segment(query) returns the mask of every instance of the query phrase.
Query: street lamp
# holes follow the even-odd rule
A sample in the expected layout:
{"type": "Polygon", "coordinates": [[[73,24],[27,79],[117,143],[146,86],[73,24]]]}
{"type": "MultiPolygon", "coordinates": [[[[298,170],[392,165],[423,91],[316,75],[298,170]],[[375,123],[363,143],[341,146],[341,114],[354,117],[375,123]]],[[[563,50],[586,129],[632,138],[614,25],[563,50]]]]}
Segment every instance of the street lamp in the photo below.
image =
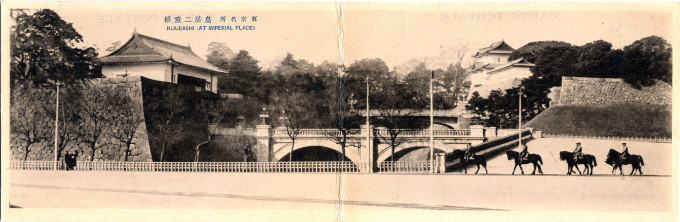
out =
{"type": "Polygon", "coordinates": [[[55,112],[55,128],[54,133],[55,131],[54,138],[54,161],[53,168],[56,172],[58,163],[58,132],[59,102],[60,86],[63,84],[56,80],[55,83],[51,84],[44,84],[47,85],[52,85],[56,86],[56,100],[55,107],[56,105],[55,112]]]}
{"type": "Polygon", "coordinates": [[[524,87],[520,85],[518,94],[519,96],[519,104],[518,108],[519,116],[519,121],[518,128],[519,134],[518,132],[519,138],[519,144],[520,148],[522,145],[522,133],[521,129],[522,123],[522,103],[523,91],[524,87]]]}

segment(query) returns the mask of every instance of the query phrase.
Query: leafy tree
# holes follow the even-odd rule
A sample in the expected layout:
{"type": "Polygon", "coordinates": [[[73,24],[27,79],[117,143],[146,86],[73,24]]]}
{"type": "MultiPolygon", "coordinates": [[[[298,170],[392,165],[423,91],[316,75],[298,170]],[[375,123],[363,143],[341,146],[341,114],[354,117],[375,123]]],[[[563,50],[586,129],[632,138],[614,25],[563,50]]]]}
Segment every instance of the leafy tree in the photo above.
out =
{"type": "Polygon", "coordinates": [[[91,47],[82,49],[74,47],[74,44],[83,42],[82,37],[75,29],[72,24],[65,21],[55,12],[49,9],[43,9],[31,13],[26,10],[12,10],[11,15],[15,23],[11,28],[10,32],[10,71],[11,83],[24,82],[42,83],[47,82],[69,82],[82,79],[101,76],[101,70],[96,68],[93,60],[98,55],[95,49],[91,47]]]}
{"type": "Polygon", "coordinates": [[[211,64],[221,69],[225,70],[229,70],[229,64],[231,60],[236,54],[228,47],[226,43],[218,42],[211,42],[208,46],[208,53],[206,56],[206,61],[211,64]]]}
{"type": "Polygon", "coordinates": [[[623,78],[626,82],[631,84],[636,87],[647,86],[653,84],[653,79],[658,79],[667,83],[672,84],[672,46],[664,39],[657,36],[649,36],[636,41],[629,45],[624,47],[623,52],[623,56],[626,64],[627,64],[623,78]]]}
{"type": "Polygon", "coordinates": [[[221,79],[218,83],[220,84],[220,88],[226,92],[238,93],[246,95],[246,94],[259,97],[263,94],[260,87],[258,87],[258,82],[260,78],[260,68],[257,61],[245,50],[240,50],[238,54],[232,59],[226,67],[229,72],[229,74],[221,79]]]}
{"type": "Polygon", "coordinates": [[[531,42],[517,49],[512,53],[508,59],[508,61],[512,61],[520,58],[524,58],[527,62],[534,63],[540,54],[542,50],[548,47],[569,47],[572,45],[566,42],[556,41],[539,41],[535,42],[531,42]]]}
{"type": "Polygon", "coordinates": [[[602,40],[598,40],[580,47],[577,50],[578,58],[577,56],[577,61],[574,65],[573,63],[574,69],[572,76],[596,77],[613,78],[621,76],[623,62],[621,54],[621,50],[611,50],[612,45],[608,42],[602,40]]]}

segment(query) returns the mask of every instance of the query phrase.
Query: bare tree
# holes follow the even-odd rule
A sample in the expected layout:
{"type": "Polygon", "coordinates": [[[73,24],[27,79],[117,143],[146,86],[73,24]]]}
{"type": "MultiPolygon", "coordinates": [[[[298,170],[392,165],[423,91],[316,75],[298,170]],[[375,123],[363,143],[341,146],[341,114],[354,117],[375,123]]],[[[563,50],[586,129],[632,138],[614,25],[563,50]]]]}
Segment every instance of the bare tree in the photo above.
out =
{"type": "Polygon", "coordinates": [[[294,90],[287,90],[287,92],[281,93],[275,100],[279,110],[281,111],[281,125],[285,127],[287,135],[291,140],[291,149],[289,157],[289,161],[292,161],[292,156],[295,145],[295,141],[300,132],[301,128],[309,125],[313,118],[312,113],[313,112],[309,107],[311,102],[304,93],[294,90]]]}
{"type": "Polygon", "coordinates": [[[215,101],[209,101],[204,99],[204,100],[199,101],[199,106],[204,113],[204,118],[207,124],[206,125],[207,139],[197,144],[195,148],[195,155],[194,162],[199,162],[200,151],[200,147],[210,142],[214,137],[216,132],[216,128],[220,123],[223,117],[222,114],[226,104],[226,100],[218,99],[215,101]]]}
{"type": "Polygon", "coordinates": [[[357,127],[359,118],[357,114],[350,109],[352,97],[351,95],[345,92],[345,76],[341,72],[332,83],[334,84],[334,87],[328,87],[329,90],[328,95],[329,113],[333,121],[332,125],[338,131],[334,132],[326,132],[325,137],[333,141],[341,146],[341,150],[343,155],[341,161],[345,161],[346,155],[346,148],[353,137],[347,137],[350,135],[352,127],[357,127]]]}
{"type": "Polygon", "coordinates": [[[412,109],[408,109],[411,105],[412,100],[403,96],[401,92],[405,91],[404,89],[407,85],[395,78],[389,78],[384,80],[382,86],[375,90],[374,97],[377,98],[376,105],[379,114],[376,119],[376,125],[386,128],[386,133],[377,130],[377,134],[380,139],[390,144],[391,150],[391,161],[394,161],[395,148],[405,141],[405,140],[399,136],[405,131],[416,128],[418,125],[416,122],[409,119],[416,111],[412,109]]]}
{"type": "Polygon", "coordinates": [[[78,112],[79,100],[83,98],[79,87],[75,85],[71,85],[63,88],[62,99],[59,100],[59,114],[60,120],[58,132],[58,141],[57,145],[58,149],[58,161],[61,156],[64,149],[72,142],[76,141],[78,138],[78,133],[79,127],[78,122],[81,118],[78,112]]]}
{"type": "Polygon", "coordinates": [[[256,143],[256,139],[253,136],[245,135],[242,132],[235,136],[235,138],[234,142],[236,147],[240,148],[243,152],[243,162],[248,162],[248,159],[254,155],[253,147],[256,143]]]}
{"type": "Polygon", "coordinates": [[[93,85],[90,85],[83,88],[83,98],[78,102],[82,103],[78,106],[82,119],[81,130],[78,131],[78,136],[80,139],[81,143],[85,143],[91,152],[90,161],[93,161],[97,150],[108,144],[104,141],[102,139],[111,126],[111,121],[107,118],[110,114],[111,105],[116,103],[115,98],[110,97],[109,92],[105,87],[93,85]]]}
{"type": "Polygon", "coordinates": [[[49,125],[45,120],[49,119],[47,109],[53,106],[48,104],[44,98],[44,94],[38,92],[38,90],[33,89],[28,85],[21,85],[17,84],[11,95],[10,117],[11,125],[10,123],[11,132],[16,134],[15,140],[16,139],[23,141],[23,161],[27,160],[30,152],[32,151],[30,147],[33,144],[38,143],[49,138],[50,134],[49,125]]]}
{"type": "Polygon", "coordinates": [[[132,144],[139,126],[143,120],[143,112],[141,112],[142,105],[140,100],[132,98],[131,93],[132,95],[132,91],[121,86],[116,86],[111,92],[110,96],[111,98],[119,101],[115,110],[112,110],[112,130],[109,131],[112,137],[114,138],[125,146],[124,161],[127,162],[132,144]]]}
{"type": "Polygon", "coordinates": [[[184,130],[180,123],[178,123],[179,115],[186,110],[186,103],[184,99],[180,94],[179,90],[171,89],[163,90],[160,96],[162,98],[157,98],[149,103],[150,110],[156,118],[154,119],[152,127],[158,133],[154,138],[162,144],[159,161],[163,163],[165,152],[168,146],[179,140],[180,133],[184,130]]]}

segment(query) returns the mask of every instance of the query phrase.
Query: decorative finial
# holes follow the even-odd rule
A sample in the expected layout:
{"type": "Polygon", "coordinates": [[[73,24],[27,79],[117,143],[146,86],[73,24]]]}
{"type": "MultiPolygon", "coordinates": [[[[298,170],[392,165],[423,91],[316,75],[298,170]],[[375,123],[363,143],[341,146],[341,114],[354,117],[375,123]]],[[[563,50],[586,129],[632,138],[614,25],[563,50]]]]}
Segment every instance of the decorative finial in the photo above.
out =
{"type": "Polygon", "coordinates": [[[191,49],[190,42],[188,40],[187,45],[190,50],[191,49]]]}
{"type": "Polygon", "coordinates": [[[136,30],[136,26],[135,26],[133,31],[133,35],[134,35],[138,34],[136,30]]]}

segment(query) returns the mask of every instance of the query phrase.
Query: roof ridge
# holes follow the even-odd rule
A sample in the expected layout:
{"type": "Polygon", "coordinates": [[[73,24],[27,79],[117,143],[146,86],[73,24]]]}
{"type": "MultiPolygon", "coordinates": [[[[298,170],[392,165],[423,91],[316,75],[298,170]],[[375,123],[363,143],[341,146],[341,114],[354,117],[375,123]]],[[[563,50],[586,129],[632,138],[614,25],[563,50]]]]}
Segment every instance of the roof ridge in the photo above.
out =
{"type": "Polygon", "coordinates": [[[191,48],[186,46],[180,45],[176,43],[171,42],[164,40],[149,36],[137,33],[137,35],[141,36],[141,37],[150,39],[151,40],[158,41],[163,43],[168,44],[190,50],[191,52],[191,48]]]}

